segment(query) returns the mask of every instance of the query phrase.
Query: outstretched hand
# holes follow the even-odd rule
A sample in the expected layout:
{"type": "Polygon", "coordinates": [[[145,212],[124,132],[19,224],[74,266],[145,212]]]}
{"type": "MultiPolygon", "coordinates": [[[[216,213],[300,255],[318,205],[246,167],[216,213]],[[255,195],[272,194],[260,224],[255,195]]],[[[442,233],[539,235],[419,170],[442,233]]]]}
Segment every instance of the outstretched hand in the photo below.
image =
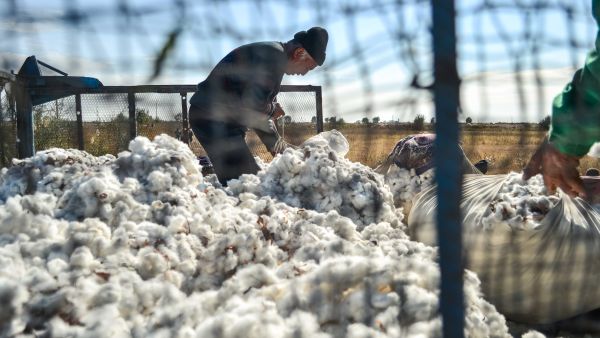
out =
{"type": "Polygon", "coordinates": [[[572,197],[578,196],[587,199],[587,194],[577,168],[579,165],[579,158],[574,156],[564,154],[557,150],[546,138],[535,152],[523,170],[523,179],[527,180],[533,176],[541,173],[543,176],[543,181],[549,193],[554,193],[557,187],[567,194],[572,197]]]}

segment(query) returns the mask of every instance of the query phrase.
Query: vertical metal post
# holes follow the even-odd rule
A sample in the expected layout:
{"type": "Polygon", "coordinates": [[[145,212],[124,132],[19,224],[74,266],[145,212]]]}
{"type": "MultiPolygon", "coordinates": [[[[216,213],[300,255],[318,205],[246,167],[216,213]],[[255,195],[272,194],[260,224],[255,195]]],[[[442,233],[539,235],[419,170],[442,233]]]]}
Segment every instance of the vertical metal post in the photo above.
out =
{"type": "Polygon", "coordinates": [[[436,125],[435,158],[438,209],[437,210],[437,237],[439,249],[441,276],[441,286],[440,309],[443,320],[443,336],[447,338],[464,338],[464,304],[461,220],[460,209],[462,174],[460,169],[459,130],[458,120],[459,98],[459,89],[460,83],[456,66],[455,0],[432,0],[434,71],[435,80],[433,89],[436,115],[436,125]]]}
{"type": "Polygon", "coordinates": [[[137,125],[136,112],[135,93],[133,92],[128,92],[128,98],[129,120],[129,125],[130,139],[134,139],[137,135],[137,125]]]}
{"type": "MultiPolygon", "coordinates": [[[[11,143],[6,142],[6,136],[8,129],[5,125],[4,110],[2,102],[2,96],[1,94],[4,90],[4,83],[0,80],[0,168],[8,165],[8,153],[5,149],[7,145],[11,143]]],[[[9,127],[10,123],[5,124],[9,127]]]]}
{"type": "Polygon", "coordinates": [[[179,94],[181,95],[182,112],[182,138],[181,140],[185,143],[189,145],[190,141],[188,112],[187,103],[187,93],[183,92],[179,94]]]}
{"type": "Polygon", "coordinates": [[[17,81],[14,87],[14,91],[16,103],[17,123],[17,147],[18,157],[22,159],[33,156],[35,152],[34,139],[33,108],[28,90],[22,81],[17,81]]]}
{"type": "Polygon", "coordinates": [[[82,113],[81,98],[81,94],[76,94],[75,97],[75,107],[76,111],[77,127],[77,133],[78,149],[82,150],[86,149],[84,147],[84,135],[83,124],[82,113]]]}
{"type": "Polygon", "coordinates": [[[317,86],[315,90],[316,104],[316,113],[317,133],[323,132],[323,119],[322,98],[322,88],[321,86],[317,86]]]}

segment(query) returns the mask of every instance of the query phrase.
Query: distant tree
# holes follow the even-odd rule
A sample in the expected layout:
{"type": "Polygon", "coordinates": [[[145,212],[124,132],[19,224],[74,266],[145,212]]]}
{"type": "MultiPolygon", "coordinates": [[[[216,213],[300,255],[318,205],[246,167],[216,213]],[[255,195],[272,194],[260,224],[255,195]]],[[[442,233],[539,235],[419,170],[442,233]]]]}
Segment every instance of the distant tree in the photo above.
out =
{"type": "Polygon", "coordinates": [[[413,130],[415,130],[419,131],[424,129],[425,119],[424,115],[420,114],[416,114],[418,115],[414,118],[412,125],[413,130]]]}
{"type": "Polygon", "coordinates": [[[153,118],[152,117],[146,110],[138,108],[137,110],[136,108],[136,120],[138,124],[148,124],[153,122],[153,118]]]}
{"type": "Polygon", "coordinates": [[[327,123],[329,123],[330,119],[331,118],[327,117],[325,119],[324,117],[324,122],[327,123]]]}
{"type": "Polygon", "coordinates": [[[121,112],[111,121],[116,122],[127,122],[128,120],[128,116],[127,118],[123,112],[121,112]]]}
{"type": "Polygon", "coordinates": [[[367,117],[363,117],[365,118],[362,118],[361,122],[364,124],[368,124],[369,122],[369,118],[367,117]]]}
{"type": "Polygon", "coordinates": [[[292,122],[292,117],[288,115],[286,115],[285,117],[284,115],[283,121],[284,119],[284,123],[288,124],[292,122]]]}
{"type": "Polygon", "coordinates": [[[380,118],[378,117],[373,117],[372,121],[374,125],[375,124],[378,124],[380,122],[380,118]]]}
{"type": "Polygon", "coordinates": [[[311,119],[311,123],[316,124],[317,122],[317,117],[315,116],[314,115],[311,119]]]}
{"type": "Polygon", "coordinates": [[[466,119],[466,123],[468,124],[472,124],[473,121],[471,117],[467,117],[466,119]]]}
{"type": "Polygon", "coordinates": [[[548,116],[546,116],[541,120],[538,123],[539,128],[543,130],[549,130],[549,129],[551,125],[551,118],[548,114],[548,116]]]}
{"type": "Polygon", "coordinates": [[[432,117],[430,121],[430,124],[435,125],[435,117],[432,117]]]}
{"type": "Polygon", "coordinates": [[[342,118],[340,118],[338,119],[336,124],[339,126],[343,126],[346,123],[344,119],[342,118]]]}
{"type": "Polygon", "coordinates": [[[333,116],[329,118],[329,123],[334,124],[338,123],[337,122],[337,118],[334,116],[333,116]]]}

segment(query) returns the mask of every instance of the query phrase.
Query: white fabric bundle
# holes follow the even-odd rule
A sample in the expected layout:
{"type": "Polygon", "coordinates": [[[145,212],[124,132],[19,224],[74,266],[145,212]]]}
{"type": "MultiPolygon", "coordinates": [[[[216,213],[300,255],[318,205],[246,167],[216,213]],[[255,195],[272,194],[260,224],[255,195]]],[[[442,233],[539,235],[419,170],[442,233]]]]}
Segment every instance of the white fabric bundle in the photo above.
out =
{"type": "MultiPolygon", "coordinates": [[[[574,199],[562,194],[548,196],[539,175],[526,182],[521,180],[521,174],[512,173],[507,175],[466,175],[463,184],[463,197],[461,201],[461,215],[463,227],[463,244],[466,260],[466,267],[477,273],[482,282],[482,288],[486,297],[508,318],[527,323],[547,323],[568,318],[600,307],[600,292],[596,286],[600,273],[600,214],[587,202],[578,198],[574,199]]],[[[435,186],[422,191],[414,203],[408,221],[409,230],[412,238],[430,245],[436,245],[435,219],[437,203],[435,186]]]]}

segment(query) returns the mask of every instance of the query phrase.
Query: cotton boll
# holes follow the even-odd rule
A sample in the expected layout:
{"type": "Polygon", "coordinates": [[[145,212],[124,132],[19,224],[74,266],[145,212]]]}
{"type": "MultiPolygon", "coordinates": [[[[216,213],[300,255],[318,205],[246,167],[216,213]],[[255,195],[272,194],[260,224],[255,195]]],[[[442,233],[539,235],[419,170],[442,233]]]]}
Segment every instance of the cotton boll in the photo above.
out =
{"type": "Polygon", "coordinates": [[[319,338],[332,338],[332,335],[320,331],[319,323],[317,321],[314,315],[307,312],[301,311],[294,311],[286,320],[284,326],[287,330],[285,337],[294,338],[306,338],[310,337],[319,338]]]}
{"type": "Polygon", "coordinates": [[[150,172],[148,179],[149,184],[148,187],[150,191],[154,192],[158,192],[162,191],[167,190],[171,187],[172,183],[173,183],[171,177],[167,174],[157,170],[150,172]]]}
{"type": "Polygon", "coordinates": [[[23,278],[27,273],[27,268],[26,266],[27,258],[24,258],[21,254],[21,246],[17,244],[7,244],[9,245],[0,246],[0,277],[6,277],[12,280],[23,278]]]}
{"type": "Polygon", "coordinates": [[[17,334],[23,330],[26,324],[22,316],[24,312],[24,306],[30,296],[26,288],[7,278],[0,277],[0,304],[3,304],[0,307],[0,335],[5,336],[12,336],[17,334]]]}
{"type": "MultiPolygon", "coordinates": [[[[537,331],[531,330],[522,335],[522,338],[545,338],[546,336],[539,332],[537,331]]],[[[597,156],[600,157],[600,155],[597,156]]]]}
{"type": "Polygon", "coordinates": [[[318,135],[307,140],[303,144],[303,146],[311,148],[324,148],[328,147],[341,157],[343,157],[348,153],[349,149],[349,144],[345,137],[341,133],[335,129],[331,129],[333,130],[323,132],[318,135]]]}
{"type": "Polygon", "coordinates": [[[392,165],[385,174],[385,183],[389,186],[394,198],[394,205],[399,208],[403,208],[404,216],[408,215],[412,206],[412,202],[417,194],[434,184],[434,177],[433,170],[429,170],[419,175],[417,175],[414,169],[409,170],[392,165]]]}
{"type": "Polygon", "coordinates": [[[82,151],[71,149],[67,150],[55,148],[37,152],[33,157],[27,159],[14,161],[14,165],[4,171],[0,180],[0,201],[16,194],[31,194],[36,192],[36,190],[41,192],[52,193],[59,197],[64,190],[69,190],[71,182],[84,175],[90,167],[99,167],[109,164],[114,160],[114,156],[110,155],[95,157],[82,151]]]}
{"type": "Polygon", "coordinates": [[[440,337],[441,336],[440,332],[442,328],[442,323],[441,318],[437,318],[427,322],[417,322],[413,324],[408,325],[408,327],[403,330],[403,333],[406,337],[417,338],[440,337]]]}
{"type": "Polygon", "coordinates": [[[263,265],[256,264],[251,266],[245,267],[240,269],[233,278],[223,283],[223,288],[244,294],[254,287],[258,289],[264,286],[271,285],[277,283],[278,279],[271,270],[263,265]]]}
{"type": "Polygon", "coordinates": [[[37,267],[33,267],[28,269],[28,273],[24,277],[23,281],[30,291],[38,293],[47,293],[55,291],[58,287],[57,283],[53,276],[47,271],[43,269],[37,267]]]}
{"type": "Polygon", "coordinates": [[[86,328],[82,335],[83,337],[104,338],[122,338],[130,337],[129,329],[126,322],[120,317],[118,307],[114,304],[110,304],[93,309],[82,318],[82,321],[86,328]]]}
{"type": "Polygon", "coordinates": [[[172,216],[166,217],[165,222],[168,230],[171,234],[186,233],[190,233],[189,223],[185,216],[179,215],[174,215],[176,216],[172,216]]]}
{"type": "Polygon", "coordinates": [[[34,201],[39,195],[35,197],[27,196],[20,196],[18,195],[7,199],[4,209],[0,210],[0,234],[25,234],[29,237],[34,239],[41,238],[55,238],[63,225],[56,222],[52,222],[52,216],[41,213],[32,213],[29,208],[36,208],[31,205],[36,204],[40,201],[34,201]]]}
{"type": "Polygon", "coordinates": [[[57,213],[57,217],[64,218],[70,220],[79,220],[83,218],[99,217],[104,220],[111,220],[113,216],[113,209],[119,201],[125,201],[132,203],[132,199],[125,196],[121,189],[121,185],[115,176],[106,169],[91,176],[87,176],[80,179],[73,183],[73,188],[65,192],[58,203],[60,211],[57,213]]]}
{"type": "Polygon", "coordinates": [[[110,245],[111,239],[111,232],[108,226],[103,222],[94,218],[89,218],[81,222],[71,222],[66,230],[67,244],[65,247],[66,250],[82,246],[86,247],[89,251],[98,256],[103,255],[110,245]]]}
{"type": "Polygon", "coordinates": [[[48,272],[52,275],[56,277],[60,274],[66,271],[69,267],[69,262],[68,264],[65,260],[58,258],[49,258],[47,265],[48,272]]]}
{"type": "Polygon", "coordinates": [[[136,226],[134,234],[135,240],[137,246],[141,247],[149,245],[155,245],[155,246],[166,243],[167,239],[170,239],[169,232],[167,228],[161,225],[150,222],[142,222],[136,226]]]}
{"type": "Polygon", "coordinates": [[[57,199],[54,195],[36,192],[35,194],[26,196],[20,201],[23,209],[28,211],[35,215],[39,214],[44,215],[52,216],[57,203],[57,199]]]}
{"type": "Polygon", "coordinates": [[[483,213],[481,222],[484,229],[492,229],[496,227],[500,224],[505,224],[509,227],[515,230],[532,230],[537,228],[544,217],[559,201],[558,195],[548,195],[540,175],[534,176],[527,182],[522,180],[521,174],[516,173],[512,173],[508,175],[494,200],[483,213]]]}
{"type": "Polygon", "coordinates": [[[387,334],[372,328],[368,327],[363,324],[356,323],[349,325],[348,330],[346,337],[351,338],[380,338],[387,337],[387,334]]]}
{"type": "Polygon", "coordinates": [[[155,249],[151,247],[145,247],[140,250],[138,254],[138,263],[136,269],[142,278],[147,279],[151,278],[166,271],[168,268],[168,263],[164,257],[161,254],[157,253],[155,249]]]}
{"type": "Polygon", "coordinates": [[[343,217],[338,217],[335,212],[329,212],[326,222],[329,227],[333,228],[336,234],[342,238],[350,240],[358,238],[358,233],[356,230],[356,224],[352,223],[350,219],[343,217]]]}
{"type": "Polygon", "coordinates": [[[85,303],[86,299],[82,298],[73,297],[74,291],[72,287],[66,287],[54,293],[48,294],[33,293],[28,301],[28,316],[27,318],[28,324],[32,329],[39,330],[45,328],[45,323],[53,317],[58,315],[70,324],[76,323],[86,305],[85,303]],[[74,304],[71,300],[77,298],[79,302],[74,304]]]}
{"type": "Polygon", "coordinates": [[[89,248],[85,246],[82,246],[75,249],[72,254],[70,258],[70,267],[73,269],[88,269],[92,267],[97,265],[91,252],[89,248]]]}
{"type": "Polygon", "coordinates": [[[135,177],[141,180],[146,180],[153,171],[158,171],[170,175],[172,180],[172,185],[183,187],[189,185],[197,185],[202,183],[202,178],[200,166],[194,155],[186,145],[167,135],[159,135],[152,141],[144,137],[137,137],[129,143],[129,148],[130,152],[124,152],[120,153],[116,163],[118,167],[116,172],[119,177],[135,177]]]}
{"type": "Polygon", "coordinates": [[[99,289],[93,297],[90,304],[91,307],[97,307],[113,303],[117,303],[120,301],[121,291],[118,285],[111,283],[103,286],[99,289]]]}
{"type": "Polygon", "coordinates": [[[172,284],[179,289],[182,287],[184,280],[184,275],[180,272],[172,270],[167,270],[160,278],[164,281],[172,284]]]}
{"type": "Polygon", "coordinates": [[[62,318],[58,317],[54,317],[46,322],[47,328],[46,332],[49,336],[56,337],[84,337],[85,327],[79,326],[74,326],[69,323],[65,322],[62,318]]]}
{"type": "Polygon", "coordinates": [[[406,287],[406,292],[411,296],[406,298],[403,306],[403,310],[401,317],[406,319],[411,322],[417,322],[430,320],[437,314],[438,308],[438,299],[436,295],[424,289],[414,285],[410,285],[406,287]]]}

